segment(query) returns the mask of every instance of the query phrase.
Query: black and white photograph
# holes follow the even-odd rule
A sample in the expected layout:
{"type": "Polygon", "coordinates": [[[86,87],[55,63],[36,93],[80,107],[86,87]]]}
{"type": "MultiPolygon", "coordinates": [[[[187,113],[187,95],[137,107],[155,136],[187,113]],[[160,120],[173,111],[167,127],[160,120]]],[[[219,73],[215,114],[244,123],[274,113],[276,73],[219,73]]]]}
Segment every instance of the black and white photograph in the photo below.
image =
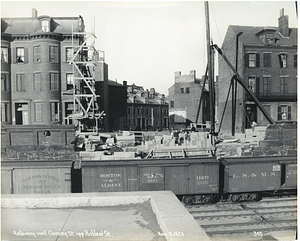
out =
{"type": "Polygon", "coordinates": [[[1,1],[1,241],[74,241],[78,240],[111,241],[252,241],[268,240],[289,241],[297,240],[297,131],[298,5],[295,1],[54,1],[1,1]]]}

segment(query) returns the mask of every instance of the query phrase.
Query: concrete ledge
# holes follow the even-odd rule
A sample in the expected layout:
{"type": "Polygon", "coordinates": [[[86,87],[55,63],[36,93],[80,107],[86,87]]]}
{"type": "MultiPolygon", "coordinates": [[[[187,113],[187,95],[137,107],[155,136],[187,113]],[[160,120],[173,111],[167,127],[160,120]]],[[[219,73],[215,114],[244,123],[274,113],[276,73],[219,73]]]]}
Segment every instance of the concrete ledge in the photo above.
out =
{"type": "Polygon", "coordinates": [[[2,208],[7,209],[26,208],[30,209],[34,208],[39,209],[56,208],[54,209],[69,208],[98,207],[125,205],[140,203],[143,203],[150,200],[152,210],[156,216],[159,225],[162,231],[163,232],[157,235],[165,237],[166,240],[171,241],[196,241],[211,240],[172,192],[168,191],[160,191],[156,192],[133,192],[111,193],[92,193],[70,194],[52,194],[32,195],[24,194],[2,195],[2,208]]]}
{"type": "Polygon", "coordinates": [[[126,205],[134,203],[142,203],[150,199],[152,196],[142,195],[129,195],[129,193],[122,193],[122,195],[118,195],[118,193],[84,193],[80,194],[34,194],[32,195],[28,194],[24,194],[2,195],[1,206],[3,208],[69,208],[90,207],[111,206],[122,205],[126,205]]]}

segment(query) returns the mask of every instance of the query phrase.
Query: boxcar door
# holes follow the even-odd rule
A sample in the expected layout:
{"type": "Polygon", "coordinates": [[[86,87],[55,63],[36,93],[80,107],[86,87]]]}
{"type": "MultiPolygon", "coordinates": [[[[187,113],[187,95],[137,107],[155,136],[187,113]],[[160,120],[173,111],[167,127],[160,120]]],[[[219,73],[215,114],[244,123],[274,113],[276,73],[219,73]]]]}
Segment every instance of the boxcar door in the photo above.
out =
{"type": "Polygon", "coordinates": [[[286,164],[286,188],[291,189],[296,189],[297,187],[297,164],[286,164]]]}
{"type": "Polygon", "coordinates": [[[165,167],[165,190],[169,190],[176,194],[180,194],[184,195],[189,193],[189,187],[190,177],[188,174],[188,170],[189,166],[167,166],[169,167],[165,167]]]}
{"type": "Polygon", "coordinates": [[[140,169],[140,190],[143,191],[157,191],[164,190],[164,167],[150,166],[141,166],[140,169]]]}

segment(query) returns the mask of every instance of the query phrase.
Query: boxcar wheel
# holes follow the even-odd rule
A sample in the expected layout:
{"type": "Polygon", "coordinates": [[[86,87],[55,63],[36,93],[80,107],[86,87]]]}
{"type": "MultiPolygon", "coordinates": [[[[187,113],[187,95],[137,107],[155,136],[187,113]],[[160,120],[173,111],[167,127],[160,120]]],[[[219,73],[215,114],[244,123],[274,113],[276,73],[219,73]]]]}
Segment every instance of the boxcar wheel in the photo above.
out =
{"type": "Polygon", "coordinates": [[[239,200],[239,195],[235,194],[231,196],[231,198],[232,202],[238,202],[239,200]]]}
{"type": "Polygon", "coordinates": [[[185,205],[191,205],[193,201],[193,197],[191,196],[183,196],[182,201],[185,205]]]}

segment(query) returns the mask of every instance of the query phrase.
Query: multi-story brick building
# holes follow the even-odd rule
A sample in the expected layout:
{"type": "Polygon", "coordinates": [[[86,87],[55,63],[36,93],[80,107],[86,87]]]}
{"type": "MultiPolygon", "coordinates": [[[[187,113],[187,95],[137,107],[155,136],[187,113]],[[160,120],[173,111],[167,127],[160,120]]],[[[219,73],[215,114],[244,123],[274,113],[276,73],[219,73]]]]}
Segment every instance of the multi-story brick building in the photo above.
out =
{"type": "MultiPolygon", "coordinates": [[[[74,83],[72,68],[67,61],[72,54],[72,25],[74,31],[80,32],[84,31],[84,23],[82,17],[66,18],[54,18],[47,16],[37,16],[37,11],[33,8],[32,18],[17,18],[1,19],[1,75],[2,87],[1,91],[2,95],[2,122],[15,125],[42,124],[54,124],[61,123],[67,111],[62,103],[62,97],[61,92],[70,88],[74,83]]],[[[84,40],[78,36],[75,41],[79,44],[84,40]]]]}
{"type": "MultiPolygon", "coordinates": [[[[80,83],[81,80],[70,62],[77,50],[84,42],[86,37],[84,22],[82,17],[62,17],[38,16],[37,11],[33,9],[31,18],[1,18],[1,101],[2,123],[16,125],[42,125],[65,124],[75,124],[67,118],[74,110],[73,92],[74,88],[78,91],[84,87],[80,83]]],[[[96,81],[104,81],[108,82],[107,69],[107,65],[99,57],[95,66],[95,75],[96,81]]],[[[88,56],[78,55],[75,61],[82,61],[88,56]]],[[[101,95],[106,102],[108,102],[108,94],[101,95]]],[[[108,121],[106,117],[105,123],[108,128],[108,121]]],[[[108,104],[105,104],[105,112],[107,109],[108,104]]]]}
{"type": "Polygon", "coordinates": [[[206,122],[210,120],[209,112],[209,93],[206,87],[203,86],[203,79],[196,78],[196,71],[192,70],[189,75],[181,75],[181,71],[175,72],[175,82],[169,89],[169,97],[168,95],[169,103],[170,127],[175,129],[187,127],[191,122],[196,122],[197,118],[197,113],[199,114],[197,123],[202,124],[206,124],[206,122]],[[201,94],[203,87],[204,89],[201,107],[199,111],[198,110],[200,99],[201,94]]]}
{"type": "MultiPolygon", "coordinates": [[[[251,90],[274,121],[297,120],[297,28],[289,28],[288,17],[282,10],[278,19],[279,27],[229,26],[223,43],[222,50],[233,65],[237,65],[237,71],[244,81],[246,86],[251,90]]],[[[237,90],[235,132],[244,132],[246,128],[251,128],[251,123],[255,122],[260,126],[265,126],[269,123],[251,97],[239,84],[237,90]]],[[[218,107],[218,120],[220,121],[224,108],[231,80],[233,74],[229,69],[227,64],[220,55],[219,58],[219,83],[218,96],[219,100],[218,107]]],[[[221,132],[232,132],[232,95],[230,94],[222,125],[221,132]]]]}
{"type": "Polygon", "coordinates": [[[142,89],[143,87],[138,86],[134,85],[128,85],[127,90],[127,125],[130,130],[160,130],[165,129],[169,127],[169,121],[168,104],[164,94],[156,93],[154,88],[151,88],[150,91],[142,89]]]}

